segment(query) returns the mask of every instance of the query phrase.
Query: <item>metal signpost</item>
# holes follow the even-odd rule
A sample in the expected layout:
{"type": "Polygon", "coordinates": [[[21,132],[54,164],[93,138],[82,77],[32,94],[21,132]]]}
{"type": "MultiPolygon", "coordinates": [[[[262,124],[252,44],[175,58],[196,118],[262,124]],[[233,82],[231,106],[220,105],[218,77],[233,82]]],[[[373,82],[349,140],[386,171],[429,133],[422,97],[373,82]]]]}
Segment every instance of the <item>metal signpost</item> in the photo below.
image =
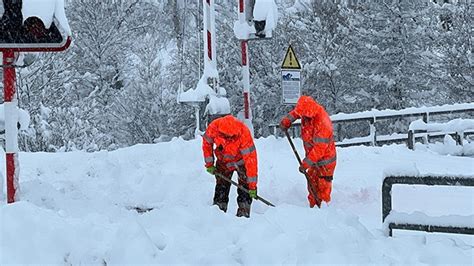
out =
{"type": "Polygon", "coordinates": [[[15,62],[20,52],[57,52],[66,50],[72,42],[70,36],[63,36],[54,22],[47,29],[40,18],[36,17],[23,18],[22,10],[23,0],[3,0],[3,4],[4,12],[0,18],[0,51],[3,56],[3,63],[2,65],[3,71],[4,93],[5,135],[7,202],[12,203],[18,200],[17,189],[18,191],[19,177],[18,144],[18,131],[17,124],[19,119],[18,110],[18,104],[16,88],[16,77],[15,62]]]}
{"type": "Polygon", "coordinates": [[[291,45],[290,44],[287,51],[281,67],[281,78],[282,96],[282,100],[283,104],[296,104],[298,100],[301,95],[301,66],[291,45]]]}

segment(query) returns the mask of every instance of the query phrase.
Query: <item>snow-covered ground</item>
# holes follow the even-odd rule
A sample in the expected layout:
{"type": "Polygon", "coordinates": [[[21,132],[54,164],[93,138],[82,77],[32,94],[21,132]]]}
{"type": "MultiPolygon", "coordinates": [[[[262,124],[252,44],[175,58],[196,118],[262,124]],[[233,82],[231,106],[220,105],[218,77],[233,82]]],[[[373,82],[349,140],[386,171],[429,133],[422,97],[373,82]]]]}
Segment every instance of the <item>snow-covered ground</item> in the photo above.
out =
{"type": "MultiPolygon", "coordinates": [[[[384,171],[396,169],[414,169],[423,174],[474,175],[474,158],[441,155],[426,149],[408,150],[403,144],[380,147],[354,147],[338,149],[338,165],[334,180],[333,201],[321,209],[311,209],[307,207],[305,179],[297,172],[297,163],[286,140],[270,138],[256,140],[259,158],[259,194],[278,206],[272,209],[259,202],[253,202],[250,219],[235,217],[236,203],[236,190],[232,189],[228,213],[221,213],[212,203],[214,178],[205,172],[201,153],[201,140],[187,141],[176,139],[171,142],[152,145],[140,145],[112,152],[30,153],[20,153],[21,202],[6,206],[3,197],[0,207],[0,265],[22,263],[73,265],[88,264],[134,264],[145,263],[210,265],[215,264],[237,265],[242,264],[320,264],[324,263],[363,264],[461,264],[472,265],[474,261],[474,240],[472,236],[456,236],[443,234],[407,233],[396,231],[392,239],[384,235],[381,219],[381,187],[384,171]],[[133,207],[154,208],[148,212],[139,215],[133,207]]],[[[470,188],[396,186],[394,190],[394,210],[406,212],[421,211],[428,215],[474,215],[474,194],[470,188]]],[[[300,139],[295,142],[302,152],[300,139]]],[[[4,176],[3,163],[0,170],[4,176]]]]}

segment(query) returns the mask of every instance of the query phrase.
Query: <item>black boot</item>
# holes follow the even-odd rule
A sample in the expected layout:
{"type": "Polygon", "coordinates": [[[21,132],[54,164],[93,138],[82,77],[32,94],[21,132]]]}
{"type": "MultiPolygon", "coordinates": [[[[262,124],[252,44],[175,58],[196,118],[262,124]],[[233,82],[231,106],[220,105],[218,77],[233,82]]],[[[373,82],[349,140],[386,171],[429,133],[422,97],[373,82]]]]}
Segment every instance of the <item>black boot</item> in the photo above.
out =
{"type": "Polygon", "coordinates": [[[250,216],[250,207],[251,205],[245,202],[240,202],[238,203],[239,207],[236,214],[237,217],[241,217],[243,216],[247,218],[251,217],[250,216]]]}
{"type": "Polygon", "coordinates": [[[230,185],[230,183],[224,183],[220,182],[223,180],[217,180],[216,186],[215,187],[215,191],[213,201],[213,205],[217,205],[221,211],[226,212],[229,199],[230,185]]]}
{"type": "Polygon", "coordinates": [[[213,205],[217,205],[221,211],[222,210],[224,212],[228,211],[227,210],[228,203],[226,202],[216,202],[214,201],[213,205]]]}

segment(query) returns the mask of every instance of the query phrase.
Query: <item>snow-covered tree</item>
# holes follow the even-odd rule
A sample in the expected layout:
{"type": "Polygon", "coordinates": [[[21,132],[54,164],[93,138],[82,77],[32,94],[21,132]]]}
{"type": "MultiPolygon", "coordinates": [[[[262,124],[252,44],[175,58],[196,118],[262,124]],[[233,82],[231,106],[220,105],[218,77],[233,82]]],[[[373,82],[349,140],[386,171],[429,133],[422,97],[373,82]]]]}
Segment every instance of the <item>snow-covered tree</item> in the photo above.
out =
{"type": "MultiPolygon", "coordinates": [[[[180,0],[176,1],[138,0],[96,1],[92,0],[67,1],[66,11],[73,31],[73,45],[65,53],[39,54],[36,64],[18,71],[19,105],[31,114],[32,121],[29,130],[21,135],[21,149],[35,151],[112,149],[137,143],[150,143],[166,136],[194,137],[194,109],[177,103],[176,98],[180,87],[186,90],[196,86],[202,72],[202,1],[180,0]]],[[[450,4],[445,1],[407,0],[360,2],[346,1],[278,0],[280,21],[271,40],[250,42],[251,104],[256,137],[269,135],[268,125],[277,122],[292,106],[281,104],[280,64],[290,43],[294,47],[302,66],[303,92],[314,97],[332,113],[361,111],[373,108],[379,109],[473,101],[472,6],[460,0],[450,4]]],[[[220,86],[226,89],[234,116],[243,110],[240,41],[235,38],[232,26],[237,17],[237,1],[216,1],[217,59],[220,86]]],[[[337,128],[338,136],[351,136],[347,133],[358,131],[359,125],[347,125],[337,128]]]]}
{"type": "Polygon", "coordinates": [[[474,80],[473,75],[474,71],[473,38],[474,31],[473,30],[474,18],[472,4],[464,1],[459,1],[459,3],[453,4],[445,3],[440,6],[438,10],[440,19],[439,24],[440,35],[438,39],[439,43],[439,55],[441,59],[441,65],[445,71],[445,84],[448,89],[452,101],[457,102],[461,101],[470,102],[474,101],[474,80]]]}

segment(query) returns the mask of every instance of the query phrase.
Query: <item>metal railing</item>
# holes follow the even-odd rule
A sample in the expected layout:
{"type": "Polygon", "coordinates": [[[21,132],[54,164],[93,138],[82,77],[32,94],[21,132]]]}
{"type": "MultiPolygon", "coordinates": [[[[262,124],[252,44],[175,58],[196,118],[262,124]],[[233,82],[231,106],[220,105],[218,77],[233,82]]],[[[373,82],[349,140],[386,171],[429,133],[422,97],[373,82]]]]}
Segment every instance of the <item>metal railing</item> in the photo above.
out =
{"type": "MultiPolygon", "coordinates": [[[[382,187],[382,220],[383,224],[392,210],[392,186],[396,184],[417,185],[425,185],[432,186],[436,185],[441,186],[467,186],[474,187],[474,176],[470,177],[431,176],[423,176],[419,177],[411,176],[389,176],[384,179],[382,187]]],[[[474,227],[451,226],[447,226],[432,224],[416,224],[408,223],[392,222],[388,224],[389,236],[392,236],[393,229],[412,230],[431,232],[466,234],[474,234],[474,227]]]]}
{"type": "MultiPolygon", "coordinates": [[[[370,145],[374,146],[378,145],[403,141],[403,142],[407,142],[409,138],[407,133],[388,135],[377,135],[376,123],[379,121],[386,121],[391,119],[412,118],[422,118],[425,123],[430,123],[430,117],[437,115],[444,115],[474,112],[474,103],[466,103],[464,104],[458,104],[438,106],[419,108],[410,108],[399,110],[374,110],[348,114],[342,113],[331,115],[331,119],[334,125],[353,122],[368,121],[369,127],[370,135],[361,137],[351,136],[356,138],[354,138],[336,142],[336,145],[341,147],[357,145],[370,145]]],[[[298,137],[300,134],[300,122],[296,120],[290,132],[294,137],[298,137]]],[[[270,130],[277,138],[279,124],[274,123],[269,125],[270,130]]]]}

